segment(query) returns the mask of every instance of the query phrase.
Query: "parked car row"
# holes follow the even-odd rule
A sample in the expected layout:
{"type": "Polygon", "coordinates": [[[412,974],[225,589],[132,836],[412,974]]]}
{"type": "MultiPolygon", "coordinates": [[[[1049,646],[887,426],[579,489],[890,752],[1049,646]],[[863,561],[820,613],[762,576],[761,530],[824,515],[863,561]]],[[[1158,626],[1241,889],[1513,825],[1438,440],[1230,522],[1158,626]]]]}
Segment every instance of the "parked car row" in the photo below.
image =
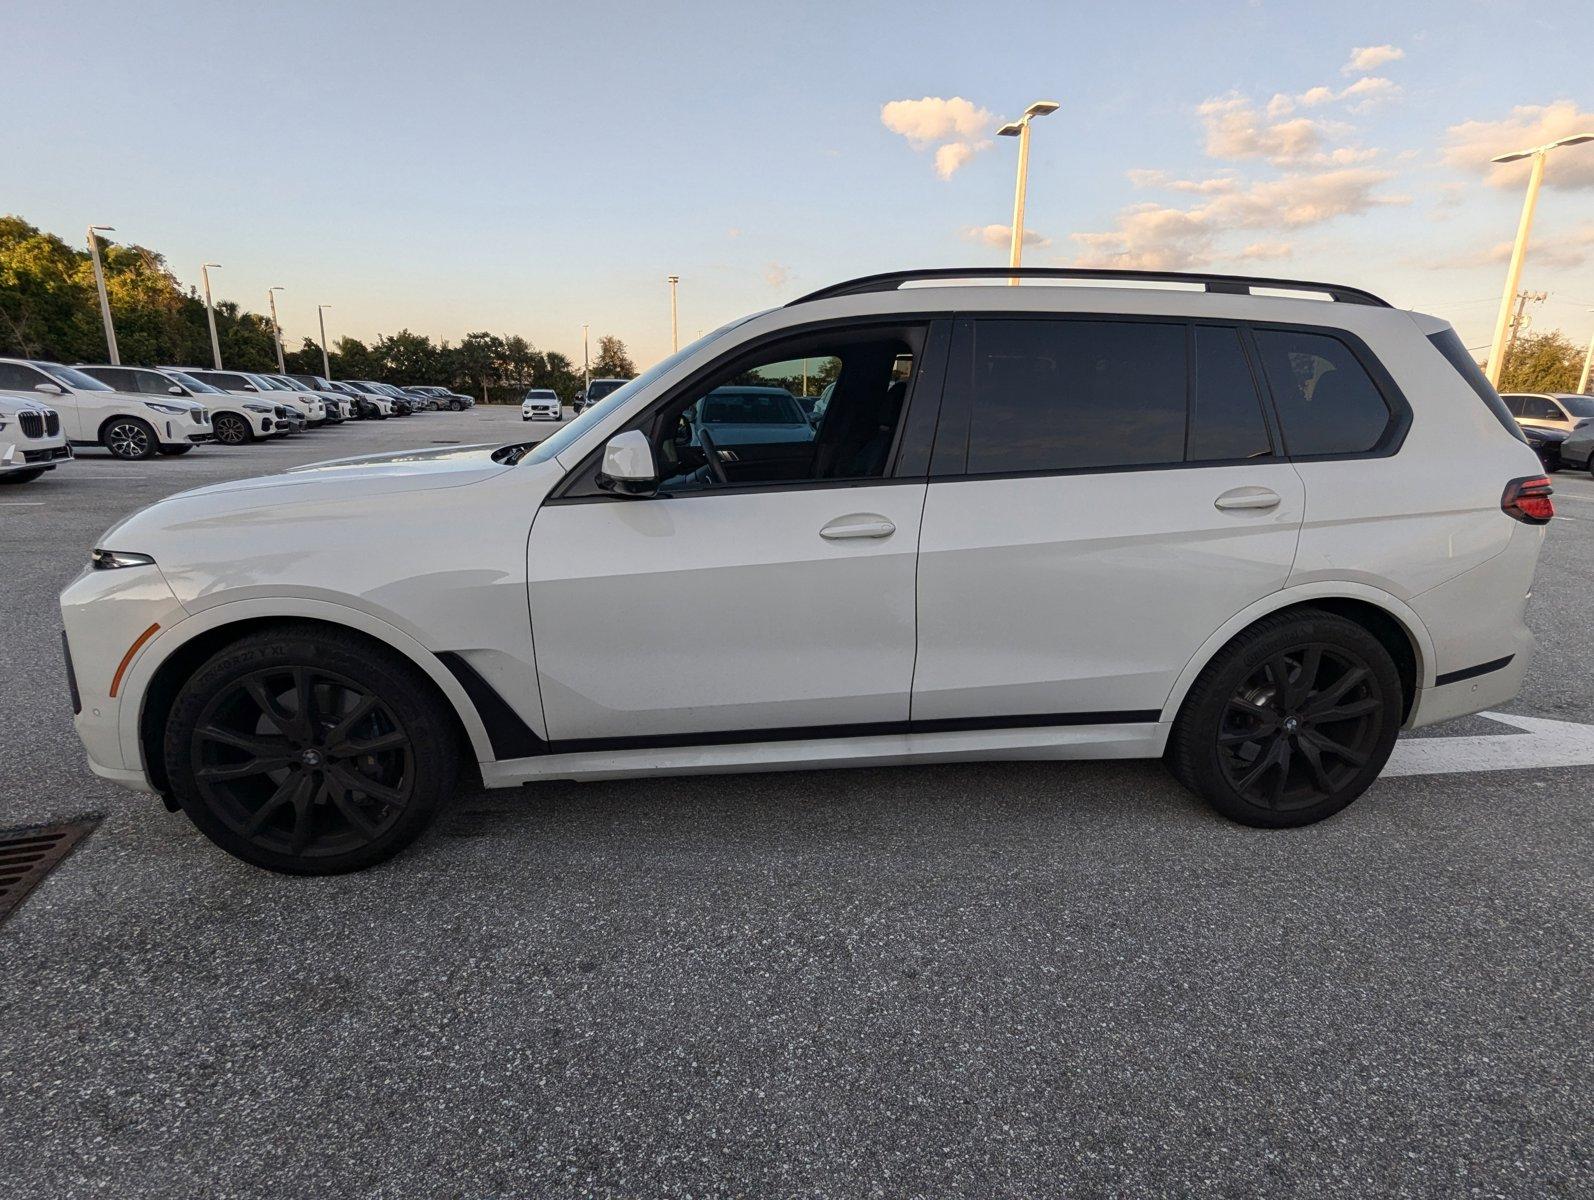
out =
{"type": "Polygon", "coordinates": [[[378,420],[441,408],[457,411],[472,405],[472,398],[432,386],[403,388],[371,380],[331,380],[315,374],[280,374],[178,366],[142,367],[85,364],[73,366],[33,359],[0,358],[0,481],[20,482],[33,479],[73,457],[73,446],[101,446],[123,461],[181,455],[208,441],[231,447],[291,436],[311,428],[364,419],[378,420]]]}
{"type": "Polygon", "coordinates": [[[1502,393],[1502,399],[1546,470],[1551,472],[1570,467],[1588,470],[1594,475],[1594,396],[1569,393],[1502,393]]]}

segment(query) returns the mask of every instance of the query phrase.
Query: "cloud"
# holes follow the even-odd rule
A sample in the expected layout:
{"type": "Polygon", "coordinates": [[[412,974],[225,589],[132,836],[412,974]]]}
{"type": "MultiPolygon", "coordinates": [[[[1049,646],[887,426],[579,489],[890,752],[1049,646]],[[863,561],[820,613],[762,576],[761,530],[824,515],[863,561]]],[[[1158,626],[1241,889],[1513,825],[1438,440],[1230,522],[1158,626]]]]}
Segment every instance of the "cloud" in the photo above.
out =
{"type": "Polygon", "coordinates": [[[728,239],[733,240],[740,238],[742,234],[742,230],[738,227],[727,228],[726,235],[728,239]]]}
{"type": "MultiPolygon", "coordinates": [[[[1594,222],[1586,222],[1573,230],[1550,234],[1542,232],[1533,240],[1531,258],[1535,267],[1562,268],[1580,268],[1594,260],[1594,222]]],[[[1509,239],[1482,248],[1422,264],[1439,269],[1492,266],[1508,261],[1513,244],[1509,239]]]]}
{"type": "MultiPolygon", "coordinates": [[[[1012,228],[1011,224],[992,224],[983,226],[966,226],[961,232],[966,239],[977,241],[993,246],[1007,247],[1011,245],[1012,228]]],[[[1024,245],[1049,246],[1052,239],[1030,228],[1025,228],[1022,241],[1024,245]]]]}
{"type": "Polygon", "coordinates": [[[925,97],[917,100],[896,100],[881,106],[881,121],[887,129],[904,137],[914,149],[924,150],[935,144],[934,164],[939,178],[948,179],[975,154],[991,145],[989,134],[995,122],[994,114],[961,97],[949,98],[925,97]]]}
{"type": "MultiPolygon", "coordinates": [[[[1488,161],[1501,154],[1531,148],[1577,133],[1594,133],[1594,113],[1584,112],[1572,100],[1560,100],[1548,105],[1514,107],[1508,117],[1493,121],[1467,121],[1448,128],[1443,161],[1454,167],[1484,176],[1489,185],[1517,190],[1522,186],[1530,165],[1526,160],[1502,165],[1488,161]]],[[[1594,188],[1594,144],[1560,150],[1552,156],[1545,173],[1545,186],[1571,190],[1594,188]]]]}
{"type": "Polygon", "coordinates": [[[1387,44],[1383,45],[1353,48],[1351,57],[1341,70],[1345,74],[1355,74],[1369,72],[1387,63],[1403,59],[1406,55],[1403,49],[1387,44]]]}
{"type": "Polygon", "coordinates": [[[1205,128],[1207,154],[1214,158],[1232,160],[1262,158],[1277,165],[1301,161],[1320,151],[1326,139],[1326,131],[1318,122],[1302,117],[1270,123],[1261,116],[1247,98],[1233,95],[1204,101],[1197,110],[1205,128]]]}
{"type": "Polygon", "coordinates": [[[1231,175],[1222,175],[1201,180],[1186,180],[1173,178],[1163,171],[1155,170],[1132,169],[1126,173],[1132,184],[1137,187],[1159,189],[1198,194],[1209,194],[1233,191],[1239,186],[1239,180],[1231,175]]]}
{"type": "Polygon", "coordinates": [[[948,179],[977,152],[987,147],[991,143],[987,142],[969,143],[956,142],[944,144],[937,148],[934,157],[935,173],[943,180],[948,179]]]}
{"type": "Polygon", "coordinates": [[[1282,260],[1293,256],[1294,248],[1292,244],[1285,242],[1256,242],[1246,246],[1235,256],[1240,259],[1249,261],[1260,260],[1282,260]]]}
{"type": "Polygon", "coordinates": [[[777,262],[772,262],[767,265],[763,274],[764,281],[771,287],[778,290],[784,287],[791,279],[791,273],[789,268],[777,262]]]}
{"type": "MultiPolygon", "coordinates": [[[[1378,194],[1376,189],[1392,177],[1388,172],[1358,166],[1298,173],[1222,192],[1188,209],[1150,203],[1132,206],[1120,213],[1114,230],[1071,235],[1085,250],[1076,265],[1095,267],[1111,266],[1165,270],[1207,266],[1218,256],[1217,243],[1221,236],[1235,230],[1293,230],[1318,225],[1342,216],[1359,214],[1380,206],[1410,203],[1409,197],[1378,194]]],[[[1240,253],[1242,257],[1283,257],[1275,253],[1284,243],[1256,242],[1240,253]]]]}

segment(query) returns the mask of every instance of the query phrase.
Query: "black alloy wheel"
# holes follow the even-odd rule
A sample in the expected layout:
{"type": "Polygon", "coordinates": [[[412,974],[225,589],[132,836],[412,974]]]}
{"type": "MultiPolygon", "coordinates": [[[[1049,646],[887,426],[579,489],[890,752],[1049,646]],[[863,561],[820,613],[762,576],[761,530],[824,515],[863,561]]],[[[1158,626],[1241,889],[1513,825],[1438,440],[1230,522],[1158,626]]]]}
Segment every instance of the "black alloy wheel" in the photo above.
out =
{"type": "Polygon", "coordinates": [[[252,438],[252,429],[246,419],[230,412],[214,415],[212,424],[216,441],[224,445],[235,446],[246,444],[252,438]]]}
{"type": "Polygon", "coordinates": [[[254,634],[218,653],[183,686],[166,729],[165,755],[168,777],[179,804],[201,830],[230,853],[256,865],[296,874],[329,874],[369,866],[403,849],[429,822],[439,801],[452,791],[458,762],[450,713],[414,667],[386,649],[337,630],[254,634]]]}
{"type": "Polygon", "coordinates": [[[122,417],[113,419],[102,430],[102,444],[114,457],[127,461],[137,461],[149,459],[157,452],[158,442],[153,428],[138,418],[122,417]]]}
{"type": "Polygon", "coordinates": [[[1371,784],[1386,763],[1404,716],[1399,672],[1387,648],[1365,628],[1339,615],[1308,609],[1264,619],[1241,634],[1210,662],[1186,697],[1168,744],[1168,762],[1176,777],[1231,818],[1253,826],[1282,827],[1312,823],[1344,808],[1371,784]]]}

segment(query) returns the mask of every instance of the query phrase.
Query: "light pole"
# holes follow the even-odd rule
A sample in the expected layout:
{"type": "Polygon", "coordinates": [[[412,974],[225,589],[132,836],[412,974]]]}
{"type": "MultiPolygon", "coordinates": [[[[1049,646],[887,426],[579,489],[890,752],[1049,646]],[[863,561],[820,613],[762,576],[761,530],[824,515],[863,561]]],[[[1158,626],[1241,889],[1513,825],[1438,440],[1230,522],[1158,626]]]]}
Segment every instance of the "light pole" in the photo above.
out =
{"type": "Polygon", "coordinates": [[[279,285],[268,288],[268,301],[270,306],[277,360],[280,374],[285,374],[285,362],[279,324],[276,309],[274,292],[286,289],[279,285]]]}
{"type": "Polygon", "coordinates": [[[1578,134],[1536,147],[1491,158],[1492,163],[1506,163],[1528,158],[1532,160],[1527,192],[1509,262],[1505,286],[1485,372],[1491,383],[1497,387],[1502,373],[1513,304],[1517,294],[1539,189],[1543,179],[1547,155],[1551,150],[1594,140],[1594,134],[1578,134]]]}
{"type": "Polygon", "coordinates": [[[672,345],[672,354],[679,350],[678,342],[677,287],[680,276],[670,275],[666,278],[670,286],[672,345]]]}
{"type": "Polygon", "coordinates": [[[90,250],[111,365],[119,365],[119,355],[98,244],[97,231],[114,231],[114,227],[99,225],[88,225],[87,238],[90,250]]]}
{"type": "Polygon", "coordinates": [[[212,267],[220,268],[221,264],[207,262],[202,265],[202,273],[207,317],[213,353],[213,365],[216,370],[222,370],[222,360],[213,307],[208,271],[212,267]]]}
{"type": "Polygon", "coordinates": [[[587,401],[587,393],[590,387],[590,374],[588,340],[588,331],[589,327],[587,323],[582,323],[583,337],[583,382],[582,401],[584,406],[587,401]]]}
{"type": "MultiPolygon", "coordinates": [[[[1038,101],[1029,106],[1019,121],[1004,125],[997,131],[999,136],[1015,136],[1019,138],[1019,147],[1013,218],[1011,232],[1010,266],[1016,268],[1021,265],[1021,257],[1027,181],[1027,171],[1031,122],[1034,118],[1052,113],[1061,106],[1056,101],[1038,101]]],[[[1014,278],[1011,282],[1015,284],[1019,281],[1014,278]]]]}
{"type": "Polygon", "coordinates": [[[324,317],[325,310],[333,306],[321,303],[318,307],[318,318],[320,327],[323,362],[323,376],[330,381],[331,377],[324,317]]]}
{"type": "MultiPolygon", "coordinates": [[[[1579,394],[1586,394],[1592,366],[1594,366],[1594,335],[1591,335],[1589,347],[1586,355],[1577,390],[1579,394]]],[[[1594,312],[1591,308],[1589,312],[1594,312]]]]}

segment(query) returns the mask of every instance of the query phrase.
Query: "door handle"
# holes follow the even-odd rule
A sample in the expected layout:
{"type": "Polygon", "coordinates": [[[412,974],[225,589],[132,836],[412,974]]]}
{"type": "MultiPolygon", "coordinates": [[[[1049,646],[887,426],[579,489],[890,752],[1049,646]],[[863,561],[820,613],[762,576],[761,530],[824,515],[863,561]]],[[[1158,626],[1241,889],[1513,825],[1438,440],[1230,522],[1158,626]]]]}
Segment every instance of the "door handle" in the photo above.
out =
{"type": "Polygon", "coordinates": [[[1256,486],[1246,486],[1229,490],[1218,496],[1214,502],[1215,507],[1221,510],[1240,509],[1270,509],[1279,505],[1282,499],[1277,493],[1268,488],[1256,486]]]}
{"type": "Polygon", "coordinates": [[[849,514],[830,521],[820,531],[820,536],[828,540],[887,537],[895,532],[895,525],[888,519],[877,514],[849,514]]]}

